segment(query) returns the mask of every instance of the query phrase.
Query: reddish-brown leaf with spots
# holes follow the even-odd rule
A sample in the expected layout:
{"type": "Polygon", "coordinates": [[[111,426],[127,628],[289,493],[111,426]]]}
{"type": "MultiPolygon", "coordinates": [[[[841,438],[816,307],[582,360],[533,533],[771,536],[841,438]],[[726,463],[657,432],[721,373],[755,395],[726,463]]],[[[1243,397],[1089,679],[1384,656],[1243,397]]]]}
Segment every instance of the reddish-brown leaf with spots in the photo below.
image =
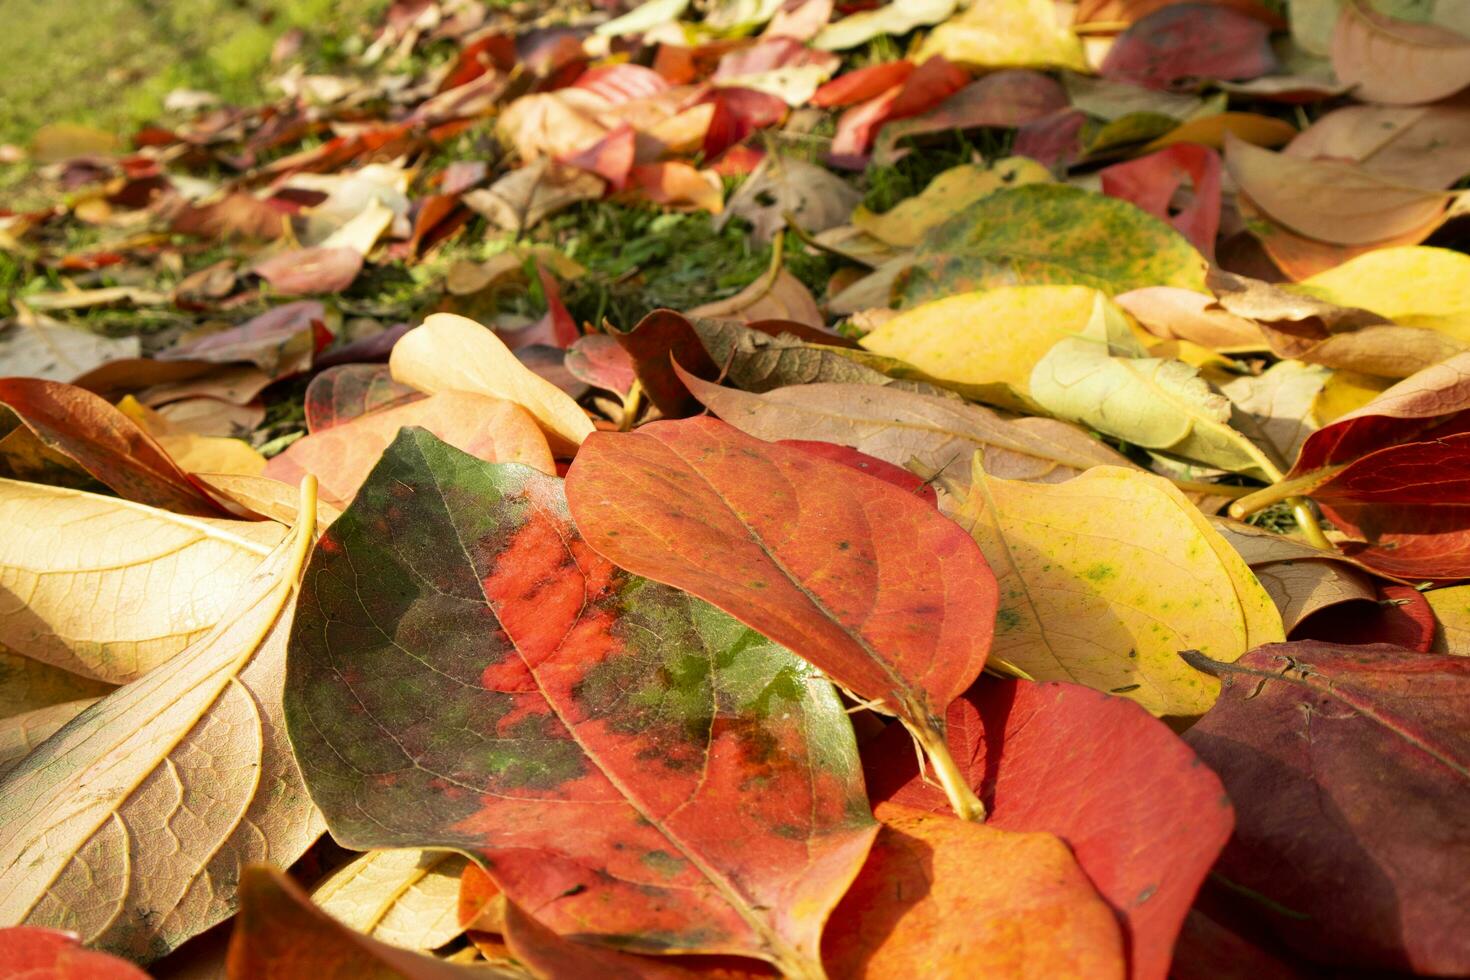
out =
{"type": "Polygon", "coordinates": [[[1470,850],[1465,845],[1465,814],[1470,811],[1470,659],[1421,653],[1388,646],[1339,646],[1309,641],[1263,646],[1233,664],[1217,663],[1191,651],[1184,658],[1223,679],[1221,699],[1183,738],[1221,778],[1237,809],[1237,827],[1215,870],[1231,884],[1262,896],[1256,911],[1284,943],[1313,959],[1344,966],[1455,976],[1470,974],[1470,850]]]}
{"type": "Polygon", "coordinates": [[[898,715],[922,742],[958,811],[969,817],[982,812],[948,755],[943,736],[945,710],[985,666],[998,599],[994,577],[970,535],[913,494],[802,450],[761,441],[713,418],[649,424],[632,433],[594,433],[583,445],[567,476],[567,496],[580,532],[599,553],[629,570],[696,594],[799,653],[852,693],[898,715]]]}
{"type": "MultiPolygon", "coordinates": [[[[1131,979],[1160,980],[1167,976],[1175,938],[1198,887],[1230,834],[1233,813],[1219,780],[1167,726],[1130,701],[1071,684],[984,679],[952,705],[947,716],[949,742],[957,762],[990,811],[989,824],[1008,831],[1045,831],[1062,838],[1121,923],[1131,979]]],[[[865,767],[871,797],[933,811],[947,808],[943,794],[919,777],[911,743],[902,728],[891,727],[863,748],[865,767]]]]}
{"type": "Polygon", "coordinates": [[[622,571],[595,553],[572,526],[559,481],[522,466],[484,463],[410,428],[389,447],[352,504],[323,537],[306,572],[292,636],[285,697],[289,731],[309,787],[335,838],[350,847],[450,847],[475,854],[506,896],[558,933],[642,952],[728,953],[765,958],[793,977],[819,977],[818,946],[823,923],[863,861],[875,831],[866,802],[851,728],[831,685],[789,653],[697,599],[622,571]]]}

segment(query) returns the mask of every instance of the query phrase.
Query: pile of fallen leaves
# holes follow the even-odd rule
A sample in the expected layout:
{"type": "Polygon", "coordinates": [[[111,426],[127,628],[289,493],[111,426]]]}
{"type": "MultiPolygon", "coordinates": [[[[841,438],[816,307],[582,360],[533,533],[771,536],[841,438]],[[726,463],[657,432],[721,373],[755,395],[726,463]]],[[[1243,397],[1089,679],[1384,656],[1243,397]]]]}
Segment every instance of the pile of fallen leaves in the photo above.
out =
{"type": "Polygon", "coordinates": [[[79,126],[48,126],[30,147],[31,184],[54,203],[0,216],[12,314],[0,337],[0,657],[0,976],[105,977],[173,976],[296,977],[1252,977],[1470,973],[1470,583],[1470,450],[1470,260],[1456,219],[1470,199],[1470,7],[1450,1],[1051,0],[710,0],[499,10],[466,0],[399,0],[339,75],[284,68],[281,101],[246,109],[181,92],[189,119],[136,132],[129,151],[79,126]],[[684,269],[709,302],[615,318],[666,263],[708,242],[737,243],[730,268],[684,269]]]}

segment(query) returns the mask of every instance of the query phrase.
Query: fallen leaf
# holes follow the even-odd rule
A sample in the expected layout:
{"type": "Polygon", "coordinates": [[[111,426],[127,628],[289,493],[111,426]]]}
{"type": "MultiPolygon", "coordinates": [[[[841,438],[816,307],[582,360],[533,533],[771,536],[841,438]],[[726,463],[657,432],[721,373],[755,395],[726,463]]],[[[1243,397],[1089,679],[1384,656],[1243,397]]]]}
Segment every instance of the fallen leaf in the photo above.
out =
{"type": "Polygon", "coordinates": [[[176,425],[157,412],[141,404],[132,396],[128,396],[118,403],[117,409],[144,429],[186,473],[213,472],[252,476],[259,476],[268,464],[265,458],[248,443],[238,438],[200,435],[176,425]]]}
{"type": "Polygon", "coordinates": [[[351,929],[393,947],[426,951],[437,949],[460,935],[463,930],[457,919],[461,874],[470,862],[464,856],[453,852],[394,849],[367,852],[330,875],[312,890],[311,898],[318,908],[351,929]]]}
{"type": "Polygon", "coordinates": [[[1303,281],[1303,291],[1336,304],[1367,309],[1401,325],[1433,329],[1470,344],[1470,256],[1444,248],[1411,246],[1379,249],[1353,259],[1303,281]]]}
{"type": "Polygon", "coordinates": [[[1343,245],[1365,245],[1383,242],[1441,220],[1451,196],[1444,192],[1396,183],[1353,164],[1324,160],[1307,160],[1275,153],[1227,135],[1225,163],[1231,177],[1252,202],[1287,229],[1324,242],[1343,245]]]}
{"type": "Polygon", "coordinates": [[[325,328],[326,313],[323,304],[314,300],[302,300],[277,306],[235,327],[201,335],[159,353],[161,359],[175,361],[203,361],[219,364],[246,362],[253,364],[273,380],[303,372],[310,368],[314,351],[323,339],[331,339],[325,328]]]}
{"type": "Polygon", "coordinates": [[[883,385],[893,383],[896,378],[882,372],[886,368],[898,376],[909,377],[916,373],[914,369],[900,361],[836,345],[837,337],[832,345],[806,342],[794,333],[794,327],[811,328],[775,320],[781,329],[759,330],[732,321],[696,318],[689,323],[707,351],[707,355],[729,381],[748,391],[762,392],[792,384],[831,382],[883,385]]]}
{"type": "Polygon", "coordinates": [[[667,417],[680,417],[697,411],[697,404],[675,373],[673,366],[675,362],[702,377],[713,377],[720,372],[687,318],[671,310],[655,310],[646,315],[628,333],[616,333],[612,336],[631,358],[638,378],[653,404],[667,417]]]}
{"type": "Polygon", "coordinates": [[[1119,347],[1115,339],[1126,324],[1108,325],[1110,310],[1098,296],[1096,311],[1083,336],[1060,340],[1033,367],[1029,381],[1029,396],[1051,415],[1089,426],[1141,447],[1179,459],[1271,480],[1279,478],[1285,461],[1271,458],[1251,420],[1202,377],[1198,369],[1180,360],[1141,356],[1141,347],[1119,347]]]}
{"type": "Polygon", "coordinates": [[[830,973],[837,977],[928,976],[992,975],[1019,978],[1081,977],[1120,978],[1125,976],[1123,945],[1116,920],[1062,842],[1051,834],[1015,832],[885,802],[875,810],[883,826],[865,865],[834,916],[823,953],[830,973]]]}
{"type": "Polygon", "coordinates": [[[810,105],[820,108],[844,107],[867,101],[904,82],[915,71],[916,65],[907,58],[877,63],[848,72],[820,86],[809,101],[810,105]]]}
{"type": "Polygon", "coordinates": [[[11,410],[46,447],[68,458],[126,499],[190,515],[219,517],[224,511],[192,480],[144,430],[97,395],[69,385],[36,379],[0,378],[0,404],[11,410]]]}
{"type": "Polygon", "coordinates": [[[1303,622],[1291,638],[1347,645],[1387,644],[1419,652],[1429,652],[1434,644],[1436,622],[1433,610],[1422,594],[1412,587],[1403,585],[1380,585],[1376,594],[1368,597],[1369,601],[1356,603],[1336,609],[1329,615],[1318,615],[1303,622]]]}
{"type": "Polygon", "coordinates": [[[466,318],[450,314],[433,314],[394,347],[389,364],[394,380],[430,394],[450,390],[467,391],[515,403],[530,412],[545,433],[554,453],[571,455],[594,427],[578,405],[556,386],[527,369],[491,331],[466,318]]]}
{"type": "Polygon", "coordinates": [[[535,419],[518,404],[466,391],[451,390],[437,392],[424,399],[370,413],[299,440],[268,462],[264,475],[294,486],[309,472],[318,478],[321,499],[335,508],[346,508],[380,457],[404,426],[420,426],[454,447],[488,462],[522,463],[548,474],[556,472],[547,441],[535,419]]]}
{"type": "MultiPolygon", "coordinates": [[[[1075,685],[986,678],[953,703],[947,717],[950,745],[959,765],[990,810],[987,824],[1000,830],[1056,834],[1066,843],[1091,881],[1122,923],[1130,977],[1140,980],[1162,980],[1168,974],[1175,937],[1202,880],[1229,836],[1234,817],[1218,779],[1168,727],[1128,701],[1075,685]]],[[[864,761],[871,797],[933,812],[945,809],[943,796],[921,778],[911,746],[901,729],[891,727],[864,746],[864,761]]]]}
{"type": "Polygon", "coordinates": [[[1040,72],[1024,69],[996,71],[966,85],[936,105],[916,115],[884,124],[878,131],[873,150],[873,161],[880,165],[891,165],[913,151],[898,146],[900,140],[939,133],[985,127],[1009,128],[1022,126],[1047,117],[1066,108],[1067,94],[1053,78],[1040,72]]]}
{"type": "Polygon", "coordinates": [[[1165,340],[1186,340],[1223,353],[1260,350],[1268,346],[1259,324],[1245,317],[1238,316],[1218,307],[1211,296],[1196,291],[1171,287],[1145,287],[1115,296],[1112,300],[1151,333],[1165,340]]]}
{"type": "Polygon", "coordinates": [[[502,230],[519,233],[534,227],[547,217],[579,202],[601,198],[606,188],[603,179],[578,167],[558,163],[548,157],[542,157],[507,173],[489,187],[470,191],[463,195],[462,202],[502,230]]]}
{"type": "Polygon", "coordinates": [[[902,295],[907,305],[969,289],[1006,285],[1055,283],[1093,286],[1111,295],[1146,286],[1166,285],[1203,291],[1204,261],[1197,251],[1167,224],[1125,202],[1065,185],[1039,184],[999,191],[982,199],[931,231],[917,250],[914,272],[902,295]]]}
{"type": "Polygon", "coordinates": [[[1098,467],[1060,485],[995,479],[977,468],[970,492],[952,506],[955,519],[975,536],[998,578],[1001,595],[992,659],[1037,680],[1068,680],[1134,700],[1155,715],[1201,715],[1214,701],[1219,685],[1177,659],[1179,649],[1207,648],[1223,660],[1233,660],[1261,643],[1283,639],[1281,620],[1271,600],[1242,560],[1184,495],[1162,478],[1118,467],[1098,467]],[[1128,540],[1127,528],[1148,526],[1148,541],[1128,540]]]}
{"type": "Polygon", "coordinates": [[[1216,237],[1220,226],[1221,168],[1219,157],[1209,149],[1195,144],[1180,144],[1128,161],[1110,166],[1099,172],[1103,193],[1131,202],[1158,218],[1169,222],[1207,258],[1213,261],[1216,237]],[[1190,204],[1174,212],[1170,204],[1187,176],[1192,190],[1190,204]]]}
{"type": "Polygon", "coordinates": [[[0,962],[4,962],[7,977],[30,980],[148,980],[148,974],[125,960],[107,954],[86,949],[71,932],[36,927],[21,926],[0,929],[0,962]]]}
{"type": "Polygon", "coordinates": [[[712,384],[682,371],[679,377],[700,402],[722,419],[756,438],[771,441],[801,437],[839,443],[901,467],[918,462],[925,472],[942,474],[947,480],[967,486],[971,475],[971,459],[977,451],[983,452],[986,471],[1007,478],[1051,483],[1064,481],[1095,465],[1130,465],[1125,458],[1074,426],[1048,419],[1030,418],[1007,420],[982,407],[882,386],[822,383],[782,387],[760,395],[712,384]]]}
{"type": "Polygon", "coordinates": [[[865,855],[872,836],[850,731],[834,692],[789,654],[687,596],[626,574],[594,555],[571,524],[557,481],[524,467],[481,463],[418,430],[408,430],[391,446],[351,507],[328,530],[307,571],[286,681],[287,711],[294,748],[335,838],[350,846],[450,847],[474,853],[513,903],[536,908],[540,921],[556,931],[636,950],[740,953],[767,959],[798,976],[814,976],[820,926],[865,855]],[[417,532],[388,542],[378,529],[388,520],[417,532]],[[350,568],[368,562],[376,573],[353,584],[350,568]],[[473,751],[444,734],[473,732],[473,751]]]}
{"type": "Polygon", "coordinates": [[[1037,411],[1029,389],[1033,367],[1059,342],[1083,333],[1099,302],[1109,302],[1089,286],[1039,285],[1035,286],[1007,286],[949,296],[905,310],[867,334],[859,341],[865,349],[912,364],[929,376],[958,386],[966,395],[1017,411],[1037,411]]]}
{"type": "Polygon", "coordinates": [[[140,356],[140,345],[137,337],[110,339],[82,327],[71,326],[51,317],[31,312],[18,297],[11,301],[17,313],[7,326],[0,323],[0,361],[8,375],[68,382],[109,362],[140,356]]]}
{"type": "Polygon", "coordinates": [[[1336,159],[1353,161],[1368,171],[1396,183],[1425,188],[1450,187],[1470,171],[1470,107],[1453,103],[1420,107],[1352,105],[1330,111],[1294,138],[1284,151],[1287,155],[1309,159],[1336,159]]]}
{"type": "Polygon", "coordinates": [[[252,865],[242,869],[239,885],[242,906],[230,938],[227,958],[228,980],[290,980],[302,977],[353,977],[371,980],[524,980],[525,973],[493,965],[461,966],[387,944],[343,926],[312,903],[290,877],[268,866],[252,865]]]}
{"type": "Polygon", "coordinates": [[[92,697],[49,705],[0,719],[0,777],[8,772],[27,755],[58,730],[82,712],[97,702],[98,698],[92,697]]]}
{"type": "Polygon", "coordinates": [[[631,356],[614,337],[603,334],[591,334],[580,338],[566,351],[565,366],[572,375],[584,383],[614,393],[625,399],[638,379],[636,366],[631,356]]]}
{"type": "Polygon", "coordinates": [[[308,431],[314,435],[372,412],[400,406],[424,398],[417,390],[393,381],[389,367],[377,364],[345,364],[332,367],[317,374],[307,387],[304,398],[304,412],[308,431]]]}
{"type": "Polygon", "coordinates": [[[1433,612],[1436,626],[1431,648],[1432,652],[1465,657],[1470,655],[1470,585],[1431,590],[1423,594],[1433,612]]]}
{"type": "Polygon", "coordinates": [[[691,165],[675,161],[634,166],[629,173],[629,191],[653,203],[672,207],[706,211],[719,215],[724,209],[724,194],[722,181],[714,171],[697,169],[691,165]]]}
{"type": "MultiPolygon", "coordinates": [[[[943,752],[942,711],[970,683],[983,664],[990,639],[994,595],[984,559],[962,531],[912,494],[801,451],[756,440],[717,420],[698,418],[648,424],[631,433],[598,433],[589,438],[567,474],[568,501],[579,529],[594,549],[617,564],[705,598],[778,642],[785,641],[843,688],[900,716],[930,755],[943,752]],[[668,486],[680,487],[681,507],[671,512],[666,497],[668,486]],[[903,579],[878,579],[876,568],[905,568],[903,579]]],[[[954,797],[963,815],[965,800],[954,797]]]]}
{"type": "Polygon", "coordinates": [[[288,296],[341,292],[351,285],[363,267],[363,255],[351,247],[320,247],[293,250],[276,255],[254,265],[251,270],[266,280],[278,294],[288,296]]]}
{"type": "Polygon", "coordinates": [[[1469,760],[1462,721],[1470,691],[1470,660],[1417,653],[1381,645],[1344,647],[1304,642],[1267,646],[1232,664],[1218,664],[1196,653],[1185,654],[1192,662],[1221,676],[1224,687],[1218,705],[1183,737],[1221,778],[1237,809],[1236,831],[1216,868],[1223,878],[1262,897],[1255,912],[1285,944],[1317,960],[1350,966],[1452,975],[1470,970],[1466,915],[1466,855],[1456,842],[1470,788],[1465,777],[1469,760]]]}
{"type": "Polygon", "coordinates": [[[1287,637],[1301,623],[1317,612],[1338,607],[1344,603],[1377,600],[1373,581],[1367,574],[1340,556],[1314,548],[1291,538],[1246,524],[1213,517],[1210,524],[1246,562],[1277,608],[1287,637]]]}
{"type": "Polygon", "coordinates": [[[854,48],[880,36],[906,34],[916,28],[940,23],[950,17],[958,7],[957,0],[915,0],[915,2],[891,3],[874,9],[857,12],[829,24],[812,39],[812,46],[820,50],[845,50],[854,48]]]}
{"type": "Polygon", "coordinates": [[[690,0],[647,0],[620,17],[607,21],[595,28],[595,34],[611,37],[622,37],[639,34],[677,19],[689,5],[690,0]]]}
{"type": "Polygon", "coordinates": [[[1143,147],[1144,152],[1151,152],[1182,143],[1196,143],[1221,151],[1228,135],[1257,146],[1272,148],[1286,144],[1298,134],[1298,130],[1289,123],[1271,116],[1228,111],[1187,120],[1177,127],[1158,137],[1143,147]]]}
{"type": "Polygon", "coordinates": [[[781,319],[820,328],[825,324],[825,319],[810,292],[803,283],[788,271],[773,263],[773,268],[736,294],[725,300],[704,304],[689,310],[689,317],[716,318],[745,323],[762,320],[781,319]]]}
{"type": "Polygon", "coordinates": [[[1470,37],[1434,24],[1398,20],[1382,15],[1358,0],[1344,0],[1331,38],[1331,58],[1334,71],[1344,83],[1354,86],[1354,94],[1364,101],[1396,105],[1430,103],[1449,96],[1470,85],[1470,37]]]}
{"type": "Polygon", "coordinates": [[[1221,385],[1220,390],[1235,406],[1255,418],[1259,432],[1282,460],[1294,460],[1308,436],[1318,428],[1311,415],[1311,410],[1331,372],[1322,367],[1289,360],[1276,363],[1258,376],[1242,376],[1221,385]]]}
{"type": "Polygon", "coordinates": [[[1270,27],[1263,22],[1225,6],[1191,3],[1165,6],[1136,21],[1115,40],[1098,70],[1104,78],[1131,82],[1153,89],[1167,90],[1198,86],[1202,80],[1248,80],[1274,72],[1279,66],[1269,41],[1270,27]]]}
{"type": "MultiPolygon", "coordinates": [[[[1178,4],[1184,0],[1081,0],[1076,7],[1075,21],[1080,24],[1102,23],[1107,24],[1122,23],[1131,24],[1162,8],[1178,4]]],[[[1261,0],[1202,0],[1202,2],[1229,8],[1256,18],[1273,27],[1282,27],[1280,15],[1270,7],[1269,3],[1261,0]]]]}
{"type": "Polygon", "coordinates": [[[852,213],[851,222],[856,227],[890,245],[906,248],[918,245],[928,232],[971,204],[1003,188],[1052,181],[1051,172],[1034,161],[1023,157],[1011,157],[995,161],[992,165],[965,164],[942,171],[933,178],[919,194],[904,200],[882,214],[875,214],[860,204],[852,213]]]}
{"type": "Polygon", "coordinates": [[[858,191],[826,169],[796,158],[770,153],[733,195],[713,224],[721,229],[730,217],[739,217],[751,223],[753,237],[759,241],[769,241],[787,225],[787,215],[792,216],[802,231],[815,234],[843,224],[862,198],[858,191]]]}
{"type": "Polygon", "coordinates": [[[143,960],[156,959],[234,912],[236,878],[243,864],[267,860],[283,866],[295,861],[320,834],[320,823],[301,783],[280,719],[279,686],[297,579],[313,537],[314,519],[307,515],[237,588],[218,624],[171,659],[167,669],[153,671],[93,705],[21,761],[0,783],[0,914],[6,921],[39,925],[66,924],[90,944],[143,960]]]}
{"type": "Polygon", "coordinates": [[[938,54],[953,62],[986,69],[1003,68],[1069,68],[1085,72],[1088,68],[1081,41],[1070,28],[1059,23],[1057,12],[1049,0],[989,0],[946,20],[926,37],[915,56],[918,61],[938,54]]]}

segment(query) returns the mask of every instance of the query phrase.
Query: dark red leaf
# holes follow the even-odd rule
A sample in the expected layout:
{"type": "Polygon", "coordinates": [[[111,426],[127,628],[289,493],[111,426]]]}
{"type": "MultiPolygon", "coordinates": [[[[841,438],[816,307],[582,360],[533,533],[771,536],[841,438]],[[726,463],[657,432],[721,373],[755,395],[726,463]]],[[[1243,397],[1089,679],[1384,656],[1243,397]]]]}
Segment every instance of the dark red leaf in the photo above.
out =
{"type": "Polygon", "coordinates": [[[896,162],[910,151],[897,148],[898,141],[903,138],[980,127],[1020,127],[1048,117],[1068,107],[1069,101],[1066,92],[1054,78],[1036,71],[1017,69],[996,72],[966,85],[937,105],[912,117],[885,125],[879,132],[874,151],[874,162],[885,164],[896,162]]]}
{"type": "Polygon", "coordinates": [[[717,377],[720,369],[712,360],[687,319],[673,310],[656,310],[646,315],[630,332],[613,334],[614,338],[632,358],[638,377],[651,401],[667,417],[679,417],[700,411],[701,407],[674,372],[673,362],[697,376],[708,380],[717,377]]]}
{"type": "Polygon", "coordinates": [[[572,155],[562,158],[560,162],[595,174],[606,180],[613,191],[622,191],[627,187],[630,173],[636,161],[637,135],[631,125],[623,123],[592,144],[572,155]]]}
{"type": "Polygon", "coordinates": [[[1285,944],[1316,960],[1348,966],[1459,976],[1470,973],[1470,849],[1465,846],[1470,783],[1470,659],[1426,654],[1385,646],[1339,646],[1309,641],[1262,646],[1233,664],[1216,663],[1192,652],[1184,656],[1193,666],[1217,674],[1224,683],[1219,702],[1183,737],[1220,776],[1237,809],[1237,827],[1215,870],[1228,882],[1260,895],[1259,914],[1285,944]]]}
{"type": "Polygon", "coordinates": [[[1223,6],[1186,3],[1161,8],[1136,22],[1115,40],[1098,72],[1102,77],[1161,90],[1197,86],[1200,81],[1220,80],[1241,81],[1278,71],[1279,65],[1269,42],[1271,28],[1261,21],[1223,6]]]}
{"type": "Polygon", "coordinates": [[[311,366],[314,353],[332,339],[325,327],[325,308],[319,301],[303,300],[277,306],[235,327],[209,334],[165,350],[157,356],[164,360],[222,363],[247,362],[255,364],[274,379],[303,372],[311,366]]]}
{"type": "Polygon", "coordinates": [[[1017,155],[1031,158],[1054,170],[1061,170],[1067,167],[1082,154],[1080,134],[1089,117],[1079,110],[1067,109],[1023,125],[1018,129],[1012,151],[1017,155]]]}

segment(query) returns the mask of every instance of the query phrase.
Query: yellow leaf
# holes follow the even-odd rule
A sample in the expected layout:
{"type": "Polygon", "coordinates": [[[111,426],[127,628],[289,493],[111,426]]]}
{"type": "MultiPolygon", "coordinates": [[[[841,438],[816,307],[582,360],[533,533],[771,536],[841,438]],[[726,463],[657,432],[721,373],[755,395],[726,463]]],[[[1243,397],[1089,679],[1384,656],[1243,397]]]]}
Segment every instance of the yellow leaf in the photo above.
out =
{"type": "Polygon", "coordinates": [[[1099,313],[1094,316],[1086,337],[1061,340],[1038,361],[1029,378],[1030,395],[1049,415],[1081,423],[1144,448],[1188,461],[1272,480],[1280,477],[1283,461],[1275,459],[1231,424],[1249,426],[1253,421],[1201,377],[1198,369],[1179,360],[1134,356],[1141,348],[1119,350],[1117,337],[1136,344],[1132,337],[1106,325],[1107,313],[1099,298],[1099,313]]]}
{"type": "Polygon", "coordinates": [[[1223,148],[1227,133],[1247,143],[1269,148],[1282,146],[1294,138],[1299,132],[1294,126],[1277,118],[1250,113],[1234,112],[1223,112],[1189,120],[1143,147],[1140,153],[1151,153],[1175,144],[1187,142],[1203,144],[1218,149],[1223,148]]]}
{"type": "Polygon", "coordinates": [[[867,350],[910,363],[931,378],[953,383],[971,397],[1018,411],[1036,412],[1029,393],[1032,367],[1057,343],[1082,332],[1089,322],[1100,292],[1086,286],[1044,285],[1008,287],[965,293],[926,303],[897,315],[860,340],[867,350]]]}
{"type": "Polygon", "coordinates": [[[1210,526],[1207,519],[1166,479],[1119,467],[1096,467],[1063,484],[1042,484],[990,478],[977,463],[970,495],[956,504],[952,516],[971,531],[998,579],[1001,599],[990,663],[1008,665],[1037,680],[1070,681],[1133,699],[1155,715],[1192,716],[1208,710],[1218,694],[1219,682],[1184,663],[1177,654],[1184,650],[1212,651],[1211,658],[1232,662],[1256,645],[1283,639],[1280,615],[1245,563],[1210,526]]]}
{"type": "Polygon", "coordinates": [[[1367,309],[1402,325],[1424,327],[1440,331],[1463,341],[1470,342],[1470,255],[1448,249],[1424,246],[1408,246],[1374,250],[1305,280],[1300,285],[1305,291],[1339,305],[1367,309]]]}
{"type": "Polygon", "coordinates": [[[266,460],[259,452],[243,440],[228,437],[200,435],[177,426],[157,412],[143,405],[133,395],[127,395],[116,406],[122,413],[135,421],[156,440],[183,470],[190,473],[215,472],[258,477],[266,467],[266,460]]]}
{"type": "Polygon", "coordinates": [[[1051,172],[1038,162],[1025,157],[1011,157],[996,161],[992,166],[965,164],[948,169],[935,176],[920,194],[902,201],[887,212],[877,215],[861,205],[853,212],[852,225],[894,247],[913,247],[918,245],[927,231],[945,221],[970,204],[1002,188],[1052,181],[1051,172]]]}
{"type": "Polygon", "coordinates": [[[85,698],[41,707],[0,720],[0,776],[2,776],[43,741],[84,710],[97,702],[98,698],[85,698]]]}
{"type": "Polygon", "coordinates": [[[0,718],[7,718],[68,701],[98,697],[112,690],[114,685],[72,673],[12,651],[0,644],[0,718]]]}
{"type": "Polygon", "coordinates": [[[977,0],[967,10],[936,28],[920,47],[915,60],[921,62],[934,55],[941,55],[953,62],[984,68],[1068,68],[1082,72],[1090,71],[1081,41],[1069,27],[1059,25],[1055,5],[1049,0],[977,0]]]}
{"type": "Polygon", "coordinates": [[[1456,586],[1449,588],[1431,590],[1424,594],[1435,616],[1437,623],[1432,652],[1463,656],[1470,656],[1470,586],[1456,586]]]}
{"type": "Polygon", "coordinates": [[[252,571],[285,534],[280,524],[187,517],[125,500],[39,484],[0,480],[0,640],[14,651],[81,675],[117,684],[135,680],[214,628],[252,571]]]}
{"type": "Polygon", "coordinates": [[[461,875],[469,859],[455,852],[403,849],[369,851],[332,874],[316,887],[310,896],[322,910],[353,929],[382,942],[405,949],[432,950],[452,940],[463,931],[458,922],[458,899],[461,875]]]}
{"type": "Polygon", "coordinates": [[[70,929],[90,945],[140,960],[156,959],[234,912],[236,880],[243,865],[260,861],[288,867],[320,833],[324,824],[310,801],[286,739],[280,699],[286,648],[299,578],[314,536],[314,486],[303,488],[302,520],[239,587],[220,623],[162,667],[100,700],[28,755],[0,781],[0,922],[70,929]]]}
{"type": "Polygon", "coordinates": [[[523,365],[492,331],[467,318],[451,314],[440,313],[429,316],[420,327],[407,333],[395,346],[389,361],[393,379],[431,394],[448,390],[471,391],[514,402],[530,412],[546,434],[554,453],[571,455],[594,427],[585,412],[567,394],[523,365]]]}

